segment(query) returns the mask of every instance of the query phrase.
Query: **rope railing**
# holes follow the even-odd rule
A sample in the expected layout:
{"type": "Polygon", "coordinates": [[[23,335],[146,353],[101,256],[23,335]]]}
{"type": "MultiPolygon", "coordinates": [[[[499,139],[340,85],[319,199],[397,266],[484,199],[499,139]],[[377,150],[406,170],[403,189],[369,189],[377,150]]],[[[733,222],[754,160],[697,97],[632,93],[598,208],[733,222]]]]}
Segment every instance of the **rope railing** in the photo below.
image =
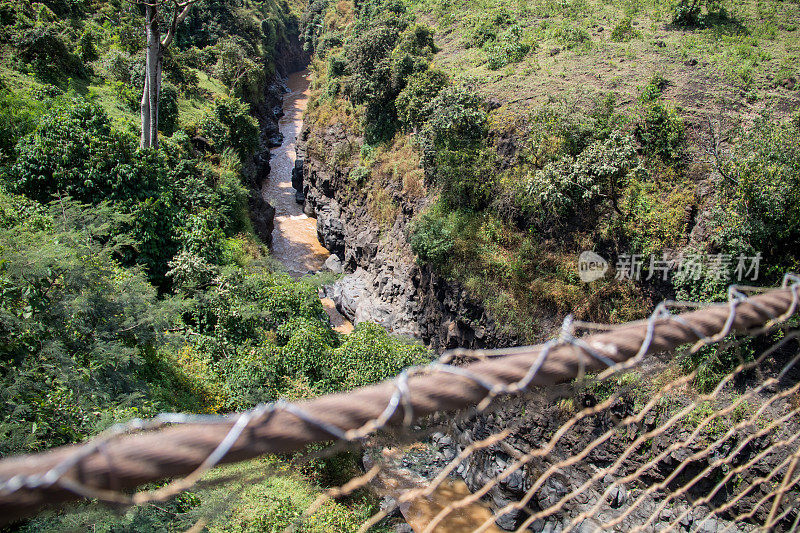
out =
{"type": "Polygon", "coordinates": [[[362,443],[379,429],[392,426],[407,426],[431,414],[473,407],[484,409],[495,399],[539,387],[546,387],[583,377],[586,373],[599,373],[599,379],[640,364],[645,356],[670,351],[693,342],[695,348],[720,341],[731,334],[762,331],[786,321],[798,312],[800,278],[788,274],[780,288],[770,290],[732,286],[727,303],[706,305],[671,302],[660,303],[647,320],[610,327],[606,331],[578,337],[576,331],[586,326],[567,317],[557,338],[537,346],[485,351],[453,350],[432,364],[406,369],[395,380],[295,403],[283,401],[262,405],[250,411],[224,416],[164,414],[150,421],[136,420],[116,426],[86,443],[62,447],[37,454],[7,458],[0,462],[0,525],[32,515],[44,506],[89,498],[121,504],[139,504],[165,500],[193,486],[210,469],[217,465],[245,460],[264,455],[299,451],[316,442],[362,443]],[[157,490],[129,494],[124,491],[167,478],[179,478],[157,490]]]}

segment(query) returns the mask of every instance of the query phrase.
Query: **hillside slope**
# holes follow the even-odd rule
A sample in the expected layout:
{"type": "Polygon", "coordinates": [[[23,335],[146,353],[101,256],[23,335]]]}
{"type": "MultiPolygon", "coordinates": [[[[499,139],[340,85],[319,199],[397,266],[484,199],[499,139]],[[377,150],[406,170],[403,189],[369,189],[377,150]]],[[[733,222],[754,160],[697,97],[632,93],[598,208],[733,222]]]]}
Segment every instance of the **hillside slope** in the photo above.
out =
{"type": "MultiPolygon", "coordinates": [[[[800,89],[798,82],[798,5],[786,2],[634,3],[618,6],[600,2],[450,2],[434,1],[312,3],[307,19],[315,20],[315,97],[308,110],[307,205],[319,215],[321,236],[352,271],[362,267],[349,292],[366,295],[363,313],[392,327],[423,320],[422,331],[409,331],[441,346],[472,342],[500,324],[506,339],[541,339],[569,312],[583,320],[618,321],[641,317],[661,298],[724,299],[729,282],[772,284],[798,265],[797,180],[800,89]],[[419,273],[449,282],[458,299],[476,298],[489,314],[456,306],[429,312],[421,310],[434,288],[417,291],[419,273]],[[578,256],[591,250],[609,262],[605,278],[586,283],[579,278],[578,256]],[[404,316],[388,316],[382,301],[404,316]],[[395,263],[389,270],[381,265],[387,256],[395,263]]],[[[344,302],[354,315],[359,305],[344,302]]]]}

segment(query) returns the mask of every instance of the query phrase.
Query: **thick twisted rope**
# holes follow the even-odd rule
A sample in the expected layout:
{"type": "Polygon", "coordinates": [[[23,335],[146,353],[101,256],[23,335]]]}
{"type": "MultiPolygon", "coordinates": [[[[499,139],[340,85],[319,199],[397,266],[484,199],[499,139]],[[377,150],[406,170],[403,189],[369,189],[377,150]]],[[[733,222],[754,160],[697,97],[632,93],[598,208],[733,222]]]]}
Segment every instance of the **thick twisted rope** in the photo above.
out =
{"type": "Polygon", "coordinates": [[[540,346],[481,352],[455,351],[432,365],[409,369],[393,380],[343,393],[328,395],[294,404],[282,402],[261,406],[249,412],[223,417],[164,415],[148,423],[138,420],[111,430],[110,434],[82,444],[58,448],[39,454],[15,457],[0,461],[0,523],[7,523],[32,514],[44,506],[87,497],[132,504],[166,498],[193,485],[207,469],[219,464],[240,461],[267,454],[303,450],[309,443],[331,441],[359,441],[382,426],[407,424],[432,413],[485,405],[495,397],[539,386],[547,386],[571,380],[587,372],[612,371],[636,365],[645,355],[673,350],[685,344],[715,342],[734,332],[747,332],[784,321],[797,312],[799,278],[787,275],[782,288],[748,298],[736,288],[729,289],[729,302],[671,316],[668,303],[659,305],[649,320],[618,326],[605,333],[576,338],[571,333],[572,322],[568,319],[560,337],[540,346]],[[156,480],[181,476],[188,476],[158,491],[128,496],[120,492],[156,480]],[[454,355],[474,358],[478,361],[460,367],[445,364],[454,355]]]}

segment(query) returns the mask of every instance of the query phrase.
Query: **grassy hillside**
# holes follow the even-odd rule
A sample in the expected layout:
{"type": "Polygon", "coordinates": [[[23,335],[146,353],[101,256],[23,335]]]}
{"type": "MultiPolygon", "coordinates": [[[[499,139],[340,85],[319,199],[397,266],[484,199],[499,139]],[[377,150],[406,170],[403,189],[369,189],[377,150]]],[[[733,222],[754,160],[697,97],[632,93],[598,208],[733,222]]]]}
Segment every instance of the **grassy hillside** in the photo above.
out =
{"type": "Polygon", "coordinates": [[[668,83],[663,96],[681,106],[684,116],[693,123],[727,100],[736,112],[752,119],[766,108],[785,115],[797,107],[796,91],[800,6],[792,2],[729,2],[701,4],[695,23],[676,21],[677,3],[651,2],[608,3],[604,2],[458,2],[413,2],[411,6],[421,19],[437,30],[437,64],[454,75],[457,81],[474,85],[481,94],[497,98],[509,109],[518,111],[527,106],[545,103],[551,97],[570,96],[587,101],[613,92],[619,96],[618,106],[626,108],[635,103],[639,90],[653,74],[660,74],[668,83]],[[515,58],[502,41],[514,25],[521,29],[519,40],[530,51],[515,58]]]}
{"type": "Polygon", "coordinates": [[[310,152],[342,168],[384,226],[391,227],[400,209],[391,210],[379,196],[388,183],[411,175],[386,172],[386,161],[424,172],[424,186],[412,177],[414,195],[403,182],[404,201],[411,202],[423,191],[428,203],[409,227],[409,238],[419,260],[480,296],[498,320],[530,341],[542,337],[568,312],[583,320],[620,321],[644,316],[658,298],[724,299],[727,285],[739,279],[735,268],[761,253],[759,276],[742,282],[774,284],[785,271],[797,270],[800,114],[798,7],[797,2],[632,2],[621,4],[585,1],[547,2],[425,0],[312,3],[311,16],[317,22],[314,102],[309,106],[310,152]],[[585,284],[578,276],[577,256],[586,249],[601,254],[611,265],[604,279],[585,284]],[[350,145],[325,146],[325,127],[350,133],[350,145]],[[622,267],[634,254],[641,257],[641,279],[628,279],[622,267]],[[700,266],[689,270],[689,258],[700,266]]]}

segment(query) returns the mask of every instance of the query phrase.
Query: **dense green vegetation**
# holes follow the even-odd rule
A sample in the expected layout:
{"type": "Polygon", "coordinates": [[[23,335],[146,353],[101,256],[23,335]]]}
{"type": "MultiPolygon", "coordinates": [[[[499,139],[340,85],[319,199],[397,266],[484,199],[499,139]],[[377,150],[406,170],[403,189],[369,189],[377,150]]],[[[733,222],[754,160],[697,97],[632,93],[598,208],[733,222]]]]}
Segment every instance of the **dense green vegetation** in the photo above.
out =
{"type": "MultiPolygon", "coordinates": [[[[38,451],[83,440],[119,421],[170,411],[219,414],[244,409],[280,398],[299,398],[361,386],[396,374],[403,368],[431,359],[424,347],[391,338],[384,330],[365,323],[346,339],[333,331],[318,296],[319,279],[294,280],[281,272],[253,232],[247,208],[254,153],[264,149],[254,111],[262,102],[278,45],[299,37],[298,7],[280,1],[202,0],[196,5],[166,57],[159,128],[164,137],[158,148],[139,149],[137,111],[143,80],[143,16],[134,2],[53,1],[0,3],[0,112],[4,125],[0,138],[0,330],[1,455],[38,451]]],[[[224,470],[238,478],[242,485],[199,489],[159,506],[146,506],[121,516],[84,504],[67,513],[47,514],[19,526],[26,531],[77,529],[143,531],[186,529],[203,516],[216,514],[231,490],[241,490],[242,506],[208,526],[213,531],[268,531],[284,529],[331,479],[325,462],[298,472],[282,457],[224,470]],[[251,479],[255,469],[285,472],[282,476],[251,479]]],[[[326,505],[309,531],[352,530],[370,514],[375,502],[360,492],[345,502],[326,505]]],[[[333,458],[342,473],[354,468],[353,457],[333,458]]]]}

